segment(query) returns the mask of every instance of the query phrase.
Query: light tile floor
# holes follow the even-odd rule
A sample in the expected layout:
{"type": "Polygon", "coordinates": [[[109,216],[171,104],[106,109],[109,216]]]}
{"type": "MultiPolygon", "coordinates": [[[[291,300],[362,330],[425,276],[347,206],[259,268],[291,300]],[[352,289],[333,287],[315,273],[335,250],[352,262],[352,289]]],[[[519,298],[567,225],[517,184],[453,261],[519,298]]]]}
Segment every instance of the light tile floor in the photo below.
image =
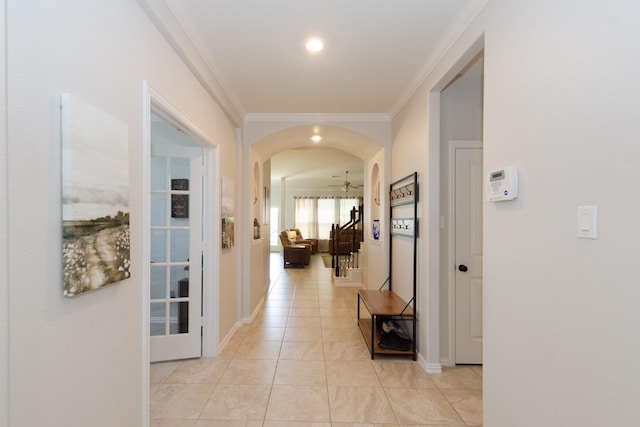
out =
{"type": "Polygon", "coordinates": [[[409,359],[381,358],[372,361],[356,324],[357,290],[352,288],[333,288],[331,280],[331,270],[325,268],[319,255],[313,255],[310,266],[303,269],[282,269],[282,260],[278,254],[272,254],[271,271],[272,286],[264,305],[252,323],[238,329],[230,341],[217,357],[151,364],[151,427],[333,427],[450,426],[482,426],[482,366],[468,366],[445,369],[440,375],[427,374],[417,363],[409,359]]]}

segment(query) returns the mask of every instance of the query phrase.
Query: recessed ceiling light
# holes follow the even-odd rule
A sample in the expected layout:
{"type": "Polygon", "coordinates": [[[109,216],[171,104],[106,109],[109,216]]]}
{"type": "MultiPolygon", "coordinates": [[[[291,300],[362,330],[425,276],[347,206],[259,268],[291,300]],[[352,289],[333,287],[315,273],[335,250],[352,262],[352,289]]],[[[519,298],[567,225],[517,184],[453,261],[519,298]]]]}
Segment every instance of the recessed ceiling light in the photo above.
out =
{"type": "Polygon", "coordinates": [[[324,45],[322,40],[318,38],[312,38],[308,40],[307,39],[306,46],[307,50],[311,52],[317,52],[323,49],[324,45]]]}
{"type": "Polygon", "coordinates": [[[313,135],[311,138],[312,141],[316,143],[320,142],[322,139],[323,138],[319,135],[313,135]]]}

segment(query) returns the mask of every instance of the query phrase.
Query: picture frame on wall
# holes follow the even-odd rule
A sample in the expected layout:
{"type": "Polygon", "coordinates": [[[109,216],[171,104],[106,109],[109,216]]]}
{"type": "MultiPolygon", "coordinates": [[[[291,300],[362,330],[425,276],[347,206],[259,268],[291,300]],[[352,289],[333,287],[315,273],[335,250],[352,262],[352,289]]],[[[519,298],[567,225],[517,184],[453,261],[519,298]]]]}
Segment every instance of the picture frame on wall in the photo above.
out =
{"type": "Polygon", "coordinates": [[[235,231],[234,194],[234,183],[230,178],[223,176],[222,179],[222,189],[221,193],[222,199],[221,203],[222,211],[222,238],[221,245],[222,249],[229,249],[234,247],[235,241],[235,231]]]}
{"type": "Polygon", "coordinates": [[[182,219],[189,218],[189,195],[185,194],[171,194],[171,218],[178,218],[182,219]]]}
{"type": "Polygon", "coordinates": [[[184,219],[189,218],[189,180],[182,178],[180,179],[171,179],[171,217],[174,218],[184,219]],[[181,194],[180,192],[185,192],[185,194],[181,194]]]}
{"type": "Polygon", "coordinates": [[[129,206],[129,150],[128,127],[126,123],[71,94],[61,94],[60,99],[62,182],[62,239],[63,295],[67,297],[78,296],[127,279],[131,277],[129,206]]]}

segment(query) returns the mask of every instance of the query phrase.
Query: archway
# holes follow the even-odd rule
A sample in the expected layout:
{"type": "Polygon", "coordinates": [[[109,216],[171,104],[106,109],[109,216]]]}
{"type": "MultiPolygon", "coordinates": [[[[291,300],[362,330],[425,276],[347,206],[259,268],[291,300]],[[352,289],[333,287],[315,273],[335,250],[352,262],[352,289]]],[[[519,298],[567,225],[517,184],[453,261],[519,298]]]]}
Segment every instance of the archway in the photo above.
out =
{"type": "MultiPolygon", "coordinates": [[[[264,172],[265,194],[271,194],[271,199],[277,199],[266,176],[271,170],[271,160],[274,156],[289,150],[303,150],[309,155],[313,155],[314,149],[328,149],[339,150],[347,156],[358,158],[361,163],[362,195],[364,206],[369,206],[374,186],[370,181],[374,175],[383,188],[388,183],[390,143],[390,124],[388,120],[355,121],[350,122],[343,119],[329,123],[317,124],[283,121],[250,122],[245,124],[243,135],[245,148],[243,163],[246,170],[250,171],[255,162],[261,165],[264,172]],[[315,134],[322,138],[319,142],[311,139],[315,134]],[[372,175],[374,164],[378,171],[372,175]]],[[[262,239],[261,247],[257,248],[255,244],[250,246],[246,256],[250,261],[245,282],[245,302],[256,301],[256,293],[263,295],[269,288],[269,264],[268,260],[270,249],[267,239],[262,239]]],[[[373,241],[371,230],[372,217],[366,208],[363,217],[363,228],[365,235],[363,244],[366,248],[366,257],[363,261],[363,266],[370,266],[363,274],[363,283],[381,283],[387,276],[385,257],[388,252],[384,240],[373,241]]],[[[244,306],[245,316],[250,317],[261,304],[249,303],[244,306]]],[[[381,215],[388,207],[383,203],[378,210],[381,215]]],[[[245,184],[247,194],[251,194],[251,189],[245,184]]],[[[270,226],[262,223],[263,229],[270,226]]],[[[341,183],[346,179],[342,178],[337,181],[341,183]]],[[[258,202],[264,203],[265,199],[258,202]]]]}

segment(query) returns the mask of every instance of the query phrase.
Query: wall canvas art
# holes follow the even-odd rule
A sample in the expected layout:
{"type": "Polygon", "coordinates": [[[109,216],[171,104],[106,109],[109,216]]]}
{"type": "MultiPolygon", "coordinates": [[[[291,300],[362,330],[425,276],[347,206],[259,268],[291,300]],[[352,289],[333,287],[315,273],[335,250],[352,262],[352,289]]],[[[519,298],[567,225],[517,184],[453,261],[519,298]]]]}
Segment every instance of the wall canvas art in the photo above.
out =
{"type": "Polygon", "coordinates": [[[234,247],[234,200],[234,185],[233,180],[223,176],[222,179],[222,201],[221,205],[222,209],[222,248],[225,249],[234,247]]]}
{"type": "Polygon", "coordinates": [[[76,296],[130,278],[129,180],[128,129],[126,123],[69,94],[62,94],[61,99],[62,178],[62,223],[63,294],[68,297],[76,296]]]}

